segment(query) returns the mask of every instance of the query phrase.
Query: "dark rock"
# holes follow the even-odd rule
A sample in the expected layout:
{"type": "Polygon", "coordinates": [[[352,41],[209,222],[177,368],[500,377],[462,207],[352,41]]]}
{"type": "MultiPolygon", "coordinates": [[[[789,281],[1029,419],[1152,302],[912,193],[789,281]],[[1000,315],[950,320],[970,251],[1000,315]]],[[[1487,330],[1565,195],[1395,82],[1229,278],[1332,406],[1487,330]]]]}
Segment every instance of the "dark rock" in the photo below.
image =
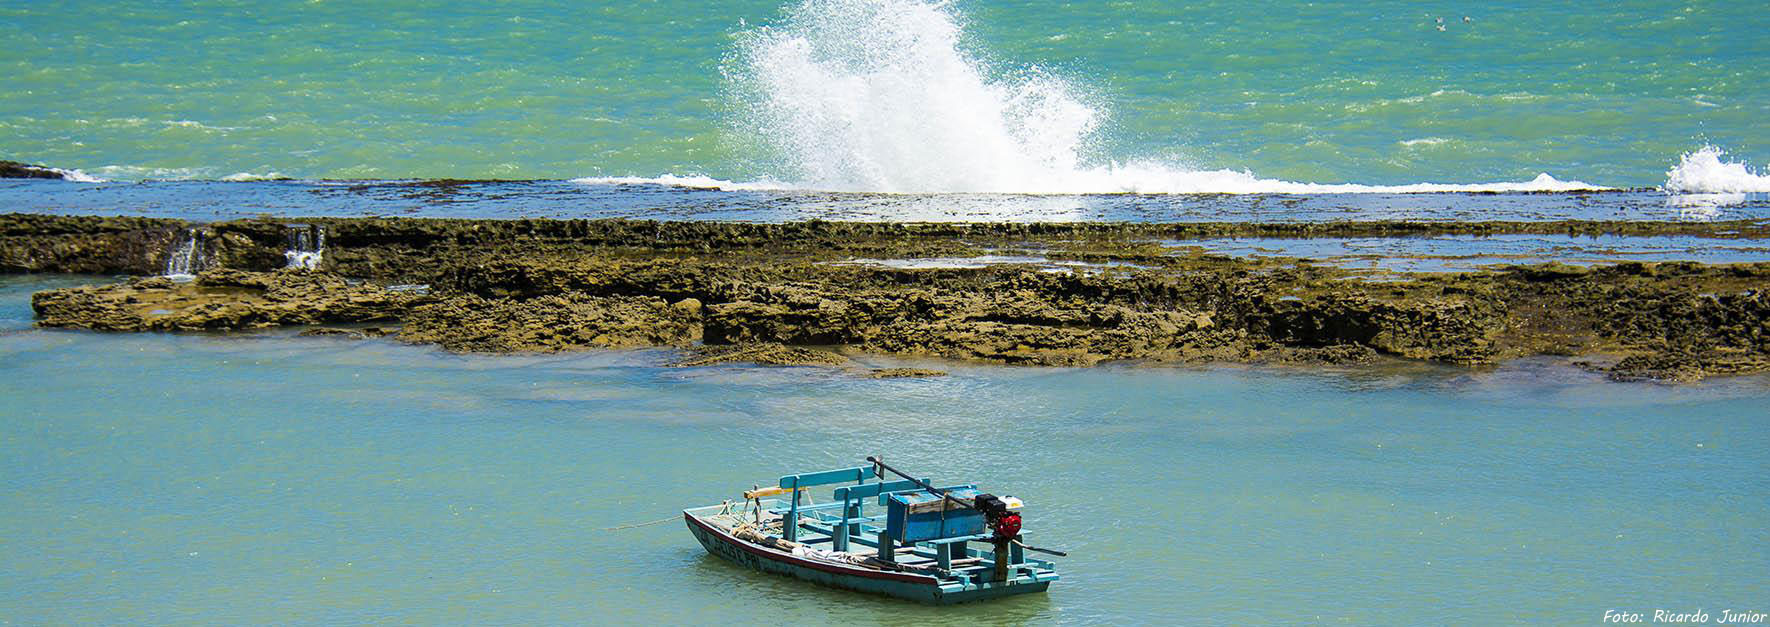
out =
{"type": "Polygon", "coordinates": [[[0,160],[0,178],[22,179],[66,179],[61,172],[42,166],[26,164],[12,161],[0,160]]]}
{"type": "Polygon", "coordinates": [[[302,331],[298,335],[304,337],[336,337],[352,339],[364,339],[370,336],[361,331],[326,327],[319,327],[302,331]]]}
{"type": "Polygon", "coordinates": [[[1356,344],[1340,344],[1321,347],[1285,347],[1272,351],[1265,356],[1265,360],[1280,363],[1300,365],[1342,365],[1371,363],[1379,356],[1376,350],[1368,346],[1356,344]]]}
{"type": "Polygon", "coordinates": [[[787,366],[841,366],[850,363],[847,358],[837,354],[813,349],[775,344],[749,344],[730,346],[698,346],[686,356],[672,365],[680,367],[693,367],[737,363],[752,363],[762,365],[787,366]]]}
{"type": "Polygon", "coordinates": [[[1592,273],[1592,268],[1585,266],[1578,266],[1557,262],[1512,267],[1510,271],[1530,281],[1550,281],[1582,277],[1592,273]]]}
{"type": "Polygon", "coordinates": [[[866,376],[870,378],[882,379],[889,378],[923,378],[948,376],[947,372],[938,370],[914,368],[885,368],[868,370],[866,376]]]}
{"type": "Polygon", "coordinates": [[[183,221],[148,218],[80,216],[49,216],[26,214],[0,215],[0,272],[62,272],[92,274],[124,274],[147,275],[157,274],[165,268],[167,255],[175,239],[183,236],[186,226],[183,221]]]}

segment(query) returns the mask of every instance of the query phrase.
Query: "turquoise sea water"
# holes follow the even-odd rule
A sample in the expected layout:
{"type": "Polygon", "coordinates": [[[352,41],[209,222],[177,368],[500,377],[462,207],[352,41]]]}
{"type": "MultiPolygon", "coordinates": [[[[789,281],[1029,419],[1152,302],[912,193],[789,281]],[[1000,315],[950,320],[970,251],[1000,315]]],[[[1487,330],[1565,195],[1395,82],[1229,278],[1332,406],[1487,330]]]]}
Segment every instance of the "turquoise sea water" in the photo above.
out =
{"type": "Polygon", "coordinates": [[[1546,361],[1480,371],[1414,366],[1356,373],[1118,368],[1076,370],[948,365],[950,378],[875,381],[808,368],[662,368],[663,351],[467,358],[388,342],[295,338],[286,332],[225,336],[121,335],[29,329],[28,291],[100,278],[5,277],[0,290],[0,618],[19,624],[169,622],[682,623],[914,623],[1219,624],[1322,622],[1393,624],[1597,623],[1606,609],[1762,609],[1770,582],[1770,424],[1764,419],[1770,381],[1752,377],[1681,386],[1612,383],[1546,361]],[[680,507],[716,502],[793,469],[842,466],[881,452],[900,466],[1025,497],[1029,542],[1069,549],[1061,582],[1047,595],[939,610],[817,588],[743,570],[707,556],[678,522],[613,531],[606,528],[672,517],[680,507]]]}
{"type": "Polygon", "coordinates": [[[75,169],[106,178],[570,178],[588,176],[700,175],[872,191],[1035,191],[1051,174],[1137,164],[1106,177],[1059,176],[1061,190],[1213,190],[1243,183],[1193,175],[1231,169],[1270,181],[1382,185],[1527,181],[1544,172],[1598,186],[1660,186],[1682,154],[1710,144],[1733,151],[1723,162],[1760,168],[1770,160],[1770,10],[1744,2],[1488,3],[1009,2],[968,0],[933,7],[913,0],[677,1],[591,5],[513,1],[492,6],[411,2],[19,2],[0,7],[0,156],[75,169]]]}

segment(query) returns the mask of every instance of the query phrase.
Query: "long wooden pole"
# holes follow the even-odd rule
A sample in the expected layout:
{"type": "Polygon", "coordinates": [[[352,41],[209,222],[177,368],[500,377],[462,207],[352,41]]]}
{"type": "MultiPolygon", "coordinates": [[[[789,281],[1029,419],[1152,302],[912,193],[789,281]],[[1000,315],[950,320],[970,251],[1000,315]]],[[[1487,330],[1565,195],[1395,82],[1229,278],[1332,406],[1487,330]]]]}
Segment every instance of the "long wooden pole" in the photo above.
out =
{"type": "MultiPolygon", "coordinates": [[[[866,461],[897,475],[932,493],[965,507],[975,507],[974,503],[968,502],[957,497],[950,496],[943,491],[892,467],[873,456],[867,456],[866,461]]],[[[1013,539],[1014,544],[1018,544],[1024,549],[1057,556],[1068,556],[1067,552],[1059,550],[1030,546],[1013,539]]]]}
{"type": "Polygon", "coordinates": [[[866,461],[897,475],[934,494],[942,497],[964,507],[975,508],[974,503],[948,494],[946,492],[894,468],[886,464],[881,460],[873,456],[867,456],[866,461]]]}

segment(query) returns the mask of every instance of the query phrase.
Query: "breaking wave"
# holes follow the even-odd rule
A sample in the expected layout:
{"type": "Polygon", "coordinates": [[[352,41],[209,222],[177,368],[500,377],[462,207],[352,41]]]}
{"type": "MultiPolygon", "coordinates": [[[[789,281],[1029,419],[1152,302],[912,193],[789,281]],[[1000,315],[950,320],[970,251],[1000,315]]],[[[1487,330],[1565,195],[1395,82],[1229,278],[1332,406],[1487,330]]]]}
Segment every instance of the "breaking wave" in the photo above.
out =
{"type": "Polygon", "coordinates": [[[625,176],[603,177],[586,177],[571,179],[569,182],[588,185],[655,185],[694,189],[714,189],[732,191],[761,191],[798,189],[792,185],[765,181],[749,182],[737,182],[698,175],[667,175],[657,177],[641,177],[625,176]]]}
{"type": "Polygon", "coordinates": [[[64,180],[73,182],[88,183],[103,183],[110,182],[106,179],[91,175],[78,169],[46,168],[48,170],[56,173],[62,176],[64,180]]]}
{"type": "Polygon", "coordinates": [[[268,173],[262,174],[251,172],[237,172],[220,178],[220,180],[231,182],[265,181],[288,180],[292,178],[279,172],[272,171],[268,173]]]}
{"type": "Polygon", "coordinates": [[[1076,179],[1090,184],[1063,186],[1033,186],[999,189],[943,189],[922,187],[905,190],[781,183],[767,180],[738,182],[697,175],[665,175],[657,177],[587,177],[572,179],[573,183],[592,185],[653,185],[693,189],[709,189],[729,191],[813,191],[896,194],[925,194],[948,193],[1053,195],[1130,193],[1139,194],[1382,194],[1480,192],[1551,192],[1596,191],[1614,189],[1577,181],[1562,181],[1544,172],[1530,181],[1463,184],[1427,183],[1400,185],[1321,184],[1258,178],[1247,172],[1227,170],[1174,172],[1165,168],[1140,170],[1136,167],[1096,170],[1076,179]]]}
{"type": "Polygon", "coordinates": [[[1770,192],[1770,175],[1753,172],[1747,163],[1722,161],[1726,151],[1711,144],[1681,156],[1679,163],[1667,172],[1667,180],[1663,187],[1666,192],[1681,193],[1734,194],[1741,193],[1770,192]]]}
{"type": "MultiPolygon", "coordinates": [[[[894,193],[1387,193],[1493,191],[1562,191],[1604,189],[1581,181],[1562,181],[1544,173],[1531,181],[1470,184],[1428,183],[1395,186],[1303,183],[1263,178],[1246,171],[1193,169],[1152,159],[1117,162],[1100,158],[1100,132],[1108,119],[1103,107],[1069,80],[1036,67],[996,72],[966,48],[962,17],[948,3],[919,0],[806,0],[789,8],[781,22],[744,32],[725,70],[734,113],[734,135],[749,143],[763,169],[791,185],[696,180],[693,186],[894,193]]],[[[664,177],[645,181],[678,186],[685,177],[664,177]]]]}

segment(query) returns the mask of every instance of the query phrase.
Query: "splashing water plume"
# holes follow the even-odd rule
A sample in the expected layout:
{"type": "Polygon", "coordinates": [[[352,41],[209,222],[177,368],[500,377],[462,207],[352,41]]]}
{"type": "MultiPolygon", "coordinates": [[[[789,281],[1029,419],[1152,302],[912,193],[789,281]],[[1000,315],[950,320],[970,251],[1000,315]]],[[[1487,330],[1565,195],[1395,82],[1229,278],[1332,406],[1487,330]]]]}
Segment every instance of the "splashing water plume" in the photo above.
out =
{"type": "Polygon", "coordinates": [[[1563,191],[1601,188],[1576,181],[1561,181],[1544,173],[1530,182],[1463,185],[1429,184],[1382,186],[1299,183],[1259,178],[1242,170],[1197,171],[1150,159],[1116,163],[1095,158],[1106,114],[1070,81],[1036,68],[994,74],[977,57],[966,52],[962,17],[946,3],[920,0],[807,0],[790,8],[780,23],[747,32],[726,69],[738,113],[735,135],[759,143],[783,184],[740,184],[835,191],[902,193],[988,192],[1001,193],[1329,193],[1471,191],[1563,191]]]}
{"type": "Polygon", "coordinates": [[[1721,161],[1727,151],[1712,145],[1707,145],[1696,151],[1682,155],[1679,163],[1667,172],[1667,181],[1663,187],[1665,191],[1676,193],[1699,193],[1714,194],[1770,192],[1770,175],[1754,173],[1746,163],[1721,161]]]}
{"type": "Polygon", "coordinates": [[[981,63],[963,51],[958,17],[944,5],[902,0],[810,0],[791,9],[782,25],[754,30],[740,47],[734,79],[744,98],[744,131],[764,140],[787,175],[805,186],[831,190],[901,192],[972,192],[1013,190],[1078,168],[1079,158],[1102,116],[1062,80],[1033,70],[1020,80],[998,80],[986,75],[981,63]]]}

